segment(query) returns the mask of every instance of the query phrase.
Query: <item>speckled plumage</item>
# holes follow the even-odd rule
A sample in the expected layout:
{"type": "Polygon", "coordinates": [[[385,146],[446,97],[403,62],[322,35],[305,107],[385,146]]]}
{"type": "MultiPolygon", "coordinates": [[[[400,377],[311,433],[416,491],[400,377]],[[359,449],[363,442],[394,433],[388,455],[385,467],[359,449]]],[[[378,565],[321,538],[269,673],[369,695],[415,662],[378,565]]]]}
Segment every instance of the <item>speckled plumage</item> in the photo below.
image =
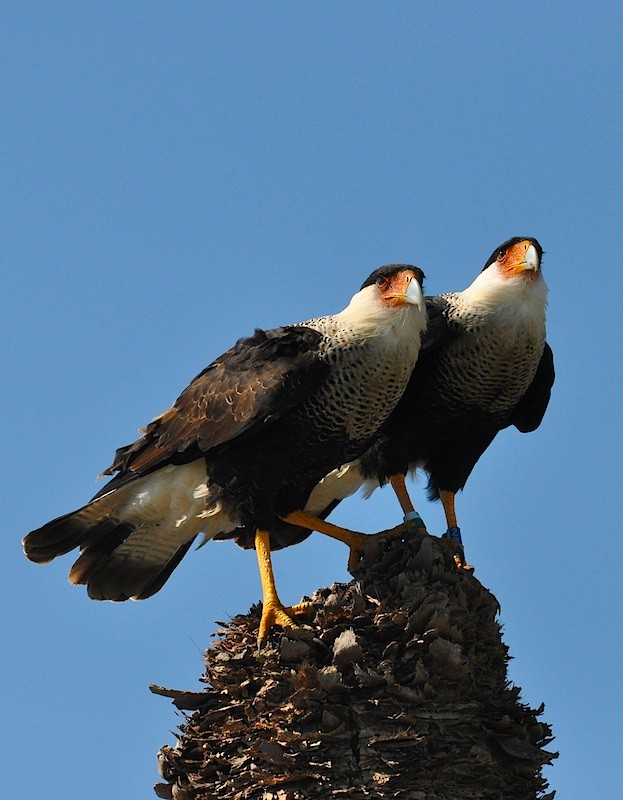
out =
{"type": "Polygon", "coordinates": [[[447,412],[460,412],[472,405],[491,415],[504,426],[508,415],[523,396],[533,380],[545,347],[545,285],[537,287],[529,287],[528,293],[521,287],[514,291],[492,293],[491,287],[476,288],[480,291],[451,292],[427,299],[427,307],[433,326],[438,319],[449,330],[449,338],[437,354],[433,353],[434,369],[429,368],[430,386],[413,387],[413,395],[427,391],[436,394],[437,404],[447,412]]]}
{"type": "Polygon", "coordinates": [[[545,341],[546,288],[541,278],[539,287],[506,286],[504,293],[496,286],[473,286],[464,292],[448,293],[426,299],[430,322],[430,333],[404,395],[392,417],[386,436],[377,446],[377,450],[361,458],[363,475],[369,478],[376,473],[384,483],[389,476],[423,465],[429,476],[429,494],[434,500],[442,489],[455,492],[463,488],[477,461],[499,431],[517,422],[520,430],[531,430],[538,426],[548,402],[551,382],[534,384],[540,365],[545,369],[550,363],[551,352],[545,341]],[[537,392],[539,408],[531,420],[522,420],[522,400],[537,392]]]}
{"type": "MultiPolygon", "coordinates": [[[[201,372],[168,410],[154,419],[136,442],[119,449],[107,474],[118,473],[87,505],[28,534],[23,541],[28,558],[42,564],[79,546],[82,553],[70,571],[70,582],[86,584],[91,598],[116,600],[141,599],[159,590],[200,532],[206,540],[239,529],[272,531],[280,516],[302,508],[315,483],[335,467],[360,455],[369,445],[401,396],[418,356],[421,334],[426,324],[420,287],[422,271],[406,265],[391,265],[374,272],[343,312],[294,325],[261,332],[242,340],[201,372]],[[417,287],[397,293],[392,282],[398,278],[417,287]]],[[[299,535],[279,545],[291,544],[303,537],[299,535]]]]}

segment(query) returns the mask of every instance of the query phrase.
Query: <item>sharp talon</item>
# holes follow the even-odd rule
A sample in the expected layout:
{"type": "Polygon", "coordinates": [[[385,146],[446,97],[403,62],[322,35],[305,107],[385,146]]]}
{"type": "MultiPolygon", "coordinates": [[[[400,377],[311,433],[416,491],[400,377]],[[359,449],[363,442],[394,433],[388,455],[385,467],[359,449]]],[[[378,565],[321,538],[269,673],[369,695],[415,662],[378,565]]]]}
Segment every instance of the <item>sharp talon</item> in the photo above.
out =
{"type": "Polygon", "coordinates": [[[468,564],[465,559],[464,551],[461,551],[460,554],[455,553],[453,556],[456,567],[459,571],[464,572],[473,573],[475,569],[473,565],[468,564]]]}
{"type": "Polygon", "coordinates": [[[453,552],[453,556],[457,569],[463,571],[474,572],[474,567],[466,563],[465,557],[465,553],[462,541],[461,532],[459,527],[449,527],[445,533],[441,537],[453,552]]]}
{"type": "Polygon", "coordinates": [[[292,617],[297,615],[310,613],[315,610],[315,604],[311,601],[303,601],[292,606],[285,607],[278,603],[274,603],[266,604],[263,608],[257,637],[258,643],[258,649],[265,642],[272,627],[276,625],[285,628],[296,628],[299,626],[293,621],[292,617]]]}
{"type": "Polygon", "coordinates": [[[351,540],[350,547],[350,552],[347,567],[348,571],[357,578],[357,569],[362,565],[366,554],[374,544],[381,546],[394,539],[410,535],[413,530],[412,523],[403,523],[393,528],[373,534],[356,534],[357,539],[351,540]]]}
{"type": "Polygon", "coordinates": [[[286,610],[283,606],[275,604],[265,604],[262,611],[262,615],[259,626],[257,638],[259,644],[263,642],[267,639],[269,631],[274,625],[278,625],[282,627],[296,627],[295,622],[291,619],[286,610]]]}

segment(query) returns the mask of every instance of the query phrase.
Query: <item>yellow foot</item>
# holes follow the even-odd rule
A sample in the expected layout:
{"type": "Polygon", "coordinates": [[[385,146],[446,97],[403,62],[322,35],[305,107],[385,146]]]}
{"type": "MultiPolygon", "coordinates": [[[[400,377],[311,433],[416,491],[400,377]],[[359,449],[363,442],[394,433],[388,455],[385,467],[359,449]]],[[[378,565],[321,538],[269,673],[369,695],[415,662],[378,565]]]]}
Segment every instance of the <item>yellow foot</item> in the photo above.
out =
{"type": "MultiPolygon", "coordinates": [[[[355,573],[363,561],[366,554],[373,552],[374,548],[378,548],[386,542],[396,538],[408,537],[414,533],[414,526],[410,523],[402,523],[394,528],[372,534],[367,534],[351,532],[352,536],[348,542],[350,550],[347,568],[351,574],[355,573]]],[[[426,535],[425,529],[419,527],[415,529],[419,535],[426,535]]]]}
{"type": "Polygon", "coordinates": [[[291,617],[301,614],[305,614],[314,610],[314,604],[310,601],[303,601],[293,606],[285,607],[279,602],[264,602],[257,639],[260,646],[266,639],[271,628],[276,625],[286,628],[294,628],[298,627],[291,617]]]}
{"type": "Polygon", "coordinates": [[[448,546],[452,553],[457,569],[468,572],[474,572],[474,567],[468,564],[465,559],[465,555],[460,528],[456,524],[456,516],[454,510],[454,494],[447,492],[442,492],[441,497],[448,522],[448,528],[441,538],[448,546]]]}
{"type": "Polygon", "coordinates": [[[457,569],[463,572],[473,573],[476,568],[472,565],[468,564],[465,560],[464,552],[462,547],[454,541],[444,536],[439,537],[441,541],[451,552],[457,569]]]}
{"type": "Polygon", "coordinates": [[[411,535],[415,529],[426,533],[425,529],[417,527],[417,522],[403,523],[391,529],[374,534],[365,534],[340,527],[302,511],[296,511],[282,517],[285,522],[296,525],[325,534],[346,544],[350,549],[348,568],[351,573],[359,566],[365,554],[373,547],[389,539],[411,535]]]}
{"type": "Polygon", "coordinates": [[[454,557],[455,563],[457,567],[460,571],[466,572],[472,574],[476,568],[472,565],[467,563],[455,555],[454,557]]]}

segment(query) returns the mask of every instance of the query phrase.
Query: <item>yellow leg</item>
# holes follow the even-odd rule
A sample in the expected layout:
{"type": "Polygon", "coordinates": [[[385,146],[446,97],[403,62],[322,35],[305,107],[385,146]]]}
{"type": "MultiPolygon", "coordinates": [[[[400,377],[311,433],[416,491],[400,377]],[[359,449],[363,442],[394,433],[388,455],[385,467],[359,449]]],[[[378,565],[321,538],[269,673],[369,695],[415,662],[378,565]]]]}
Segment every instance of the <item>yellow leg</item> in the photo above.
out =
{"type": "Polygon", "coordinates": [[[405,514],[415,511],[415,509],[413,505],[407,489],[404,475],[400,474],[390,476],[389,481],[405,514]]]}
{"type": "Polygon", "coordinates": [[[350,549],[348,564],[348,569],[351,573],[356,569],[364,554],[366,545],[374,538],[387,539],[403,536],[409,532],[409,526],[402,524],[392,529],[375,534],[365,534],[340,527],[302,511],[296,511],[282,517],[285,522],[322,533],[347,544],[350,549]]]}
{"type": "MultiPolygon", "coordinates": [[[[458,534],[460,542],[460,532],[457,523],[457,519],[455,509],[455,493],[447,490],[440,490],[440,499],[444,509],[448,530],[454,529],[458,534]]],[[[443,539],[453,546],[455,563],[459,569],[473,572],[474,567],[466,562],[462,544],[458,544],[454,542],[449,538],[443,539]]]]}
{"type": "Polygon", "coordinates": [[[417,528],[422,532],[426,532],[426,528],[418,513],[413,506],[411,499],[406,486],[405,477],[403,474],[396,474],[389,477],[389,481],[396,495],[405,516],[405,521],[414,521],[417,528]]]}
{"type": "Polygon", "coordinates": [[[278,597],[276,589],[270,554],[269,532],[257,529],[255,536],[255,546],[257,554],[263,598],[263,609],[258,634],[258,643],[264,642],[272,625],[279,625],[283,627],[297,627],[290,617],[300,613],[306,613],[313,609],[313,602],[303,602],[291,607],[284,607],[278,597]]]}
{"type": "Polygon", "coordinates": [[[457,519],[455,511],[455,493],[445,490],[440,490],[440,499],[443,506],[448,528],[457,527],[457,519]]]}

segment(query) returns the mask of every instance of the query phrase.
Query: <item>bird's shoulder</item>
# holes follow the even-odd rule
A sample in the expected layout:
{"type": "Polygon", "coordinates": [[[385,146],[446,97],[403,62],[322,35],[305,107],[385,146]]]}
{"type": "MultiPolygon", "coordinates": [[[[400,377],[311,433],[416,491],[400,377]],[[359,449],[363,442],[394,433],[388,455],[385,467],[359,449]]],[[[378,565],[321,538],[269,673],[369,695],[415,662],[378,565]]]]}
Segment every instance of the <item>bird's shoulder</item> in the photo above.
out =
{"type": "Polygon", "coordinates": [[[256,426],[266,424],[277,419],[312,393],[321,385],[330,367],[319,355],[323,334],[304,325],[290,325],[268,330],[256,329],[252,335],[238,340],[235,345],[212,362],[193,379],[171,407],[151,421],[142,431],[142,437],[133,443],[117,450],[112,464],[103,474],[128,471],[142,473],[164,465],[172,460],[190,460],[238,436],[249,435],[256,426]]]}
{"type": "Polygon", "coordinates": [[[425,297],[425,302],[428,319],[427,327],[422,339],[420,358],[435,352],[460,334],[460,327],[453,318],[451,313],[454,306],[454,292],[441,295],[429,296],[425,297]]]}

